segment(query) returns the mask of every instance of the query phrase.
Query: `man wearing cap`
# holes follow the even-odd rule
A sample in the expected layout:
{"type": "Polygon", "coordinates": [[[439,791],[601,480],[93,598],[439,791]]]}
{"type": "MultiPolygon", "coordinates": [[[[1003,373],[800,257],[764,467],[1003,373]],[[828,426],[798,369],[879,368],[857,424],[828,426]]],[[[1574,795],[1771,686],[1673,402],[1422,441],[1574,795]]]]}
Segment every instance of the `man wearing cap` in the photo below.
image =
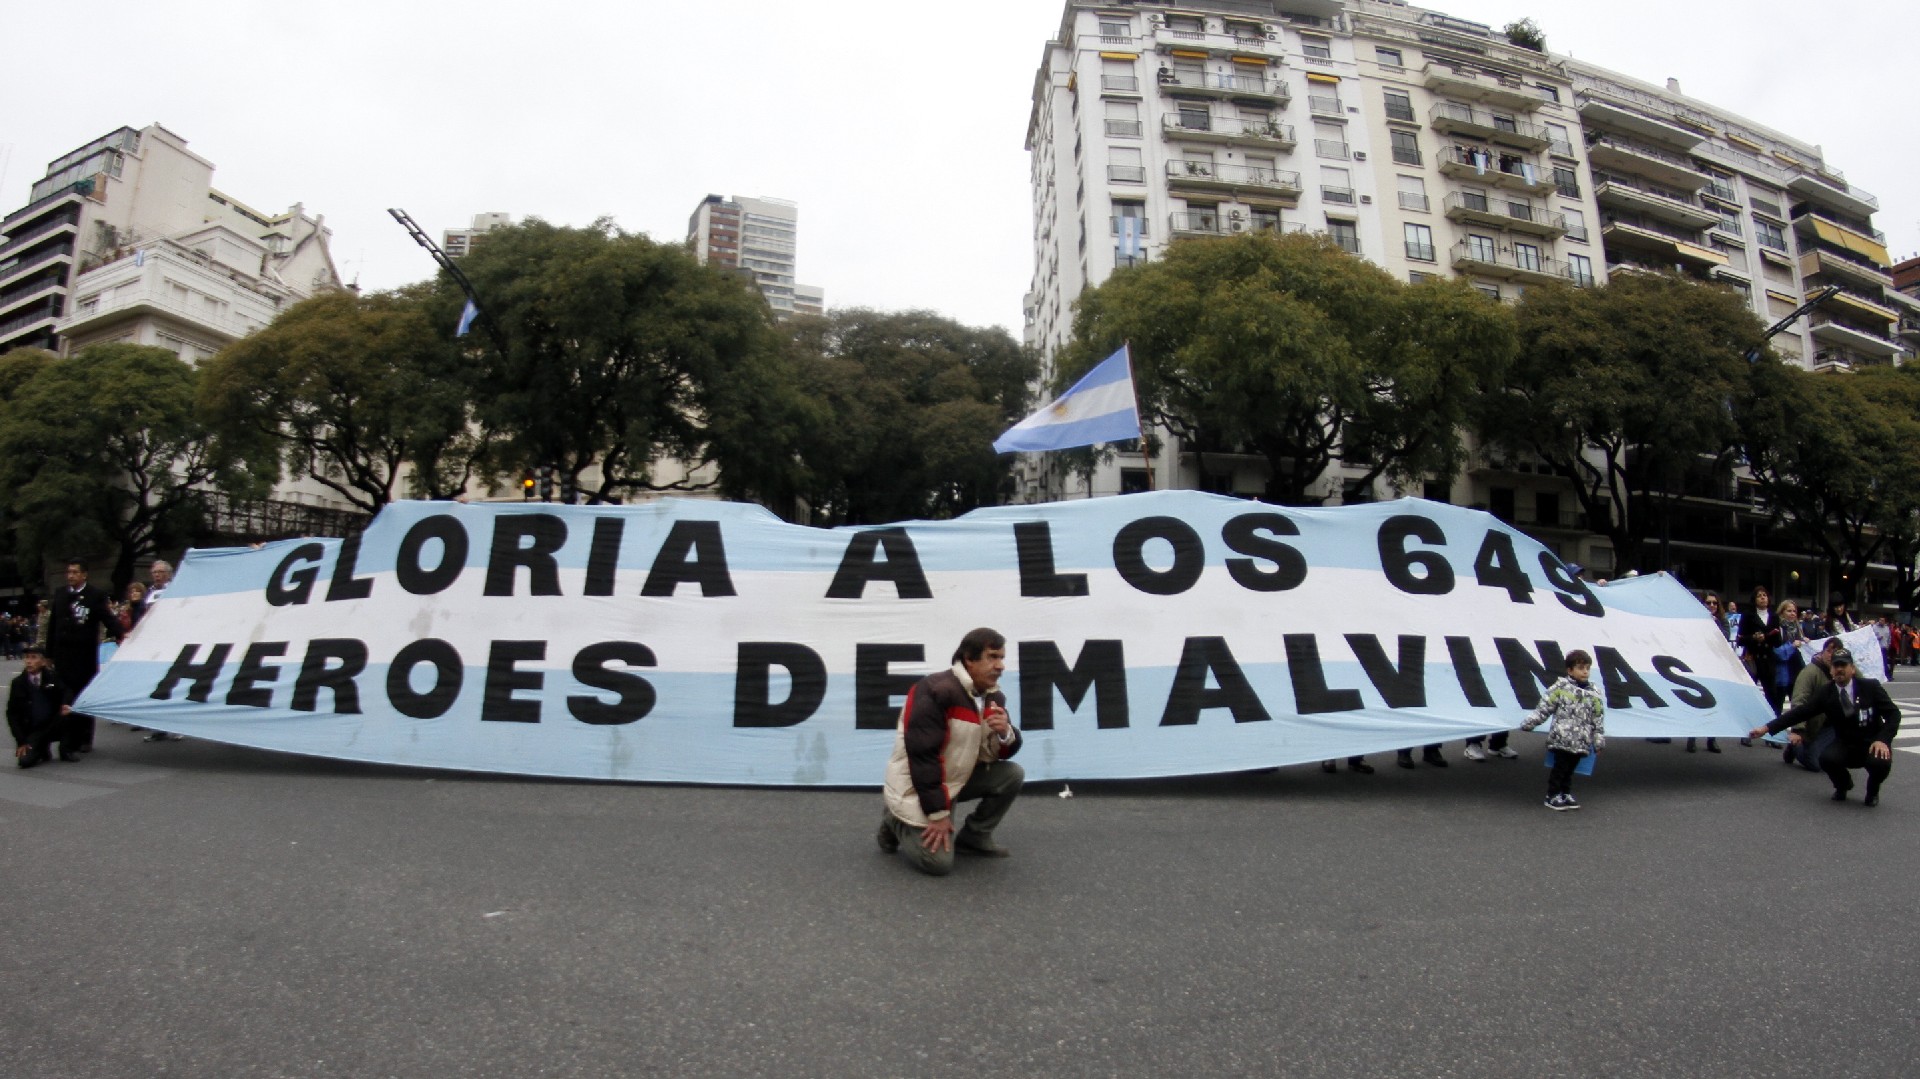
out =
{"type": "Polygon", "coordinates": [[[1876,806],[1879,790],[1891,770],[1891,743],[1899,731],[1900,713],[1879,681],[1858,676],[1851,653],[1843,648],[1834,650],[1828,659],[1832,682],[1804,704],[1789,709],[1767,725],[1749,732],[1754,739],[1786,728],[1816,715],[1824,715],[1833,740],[1821,749],[1817,760],[1834,785],[1834,801],[1845,801],[1854,784],[1849,769],[1863,768],[1867,777],[1863,805],[1876,806]]]}
{"type": "Polygon", "coordinates": [[[51,758],[51,742],[60,741],[62,761],[77,761],[76,743],[72,742],[74,727],[71,721],[71,709],[66,703],[65,689],[39,646],[29,646],[24,652],[24,670],[13,679],[6,708],[8,727],[16,743],[16,765],[24,770],[51,758]]]}

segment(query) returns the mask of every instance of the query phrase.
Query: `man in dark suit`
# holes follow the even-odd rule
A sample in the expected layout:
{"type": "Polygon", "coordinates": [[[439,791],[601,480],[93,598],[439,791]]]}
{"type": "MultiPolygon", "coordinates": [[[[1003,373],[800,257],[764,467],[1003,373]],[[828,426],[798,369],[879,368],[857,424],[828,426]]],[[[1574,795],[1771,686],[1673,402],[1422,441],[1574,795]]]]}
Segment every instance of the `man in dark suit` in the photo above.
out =
{"type": "Polygon", "coordinates": [[[51,758],[51,742],[61,742],[61,760],[75,761],[79,759],[69,739],[72,731],[70,712],[63,688],[55,672],[48,667],[41,649],[30,645],[25,651],[23,671],[13,679],[6,708],[9,729],[16,742],[16,763],[19,768],[29,768],[51,758]]]}
{"type": "MultiPolygon", "coordinates": [[[[87,568],[80,559],[69,559],[65,564],[66,587],[57,591],[50,599],[45,630],[46,651],[67,693],[67,703],[71,705],[98,672],[101,634],[117,642],[122,636],[121,628],[109,608],[109,598],[103,590],[88,583],[87,568]]],[[[94,718],[76,712],[71,716],[78,743],[72,747],[83,753],[91,750],[94,730],[94,718]]],[[[71,747],[63,740],[63,751],[71,747]]]]}
{"type": "Polygon", "coordinates": [[[1749,733],[1754,739],[1785,729],[1817,715],[1823,715],[1834,737],[1821,751],[1817,760],[1834,785],[1834,801],[1844,801],[1853,784],[1849,769],[1864,768],[1867,780],[1863,805],[1876,806],[1879,789],[1891,770],[1891,744],[1899,729],[1900,713],[1880,682],[1858,676],[1850,651],[1836,648],[1828,659],[1832,682],[1801,705],[1788,709],[1772,722],[1749,733]]]}

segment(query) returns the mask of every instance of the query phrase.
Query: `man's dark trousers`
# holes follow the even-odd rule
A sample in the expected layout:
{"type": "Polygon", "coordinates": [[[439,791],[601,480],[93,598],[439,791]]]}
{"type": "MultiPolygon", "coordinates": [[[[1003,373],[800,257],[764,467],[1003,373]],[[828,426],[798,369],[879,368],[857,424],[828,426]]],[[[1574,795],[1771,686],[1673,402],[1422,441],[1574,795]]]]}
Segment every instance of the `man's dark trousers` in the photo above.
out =
{"type": "MultiPolygon", "coordinates": [[[[963,826],[958,826],[954,834],[954,840],[973,839],[990,842],[993,831],[1004,818],[1017,798],[1024,783],[1024,769],[1017,763],[1008,759],[978,765],[955,799],[955,804],[975,800],[981,801],[963,826]]],[[[886,821],[898,839],[900,853],[919,870],[936,876],[950,874],[955,853],[951,847],[939,853],[929,853],[921,843],[923,829],[903,822],[889,813],[886,821]]]]}
{"type": "Polygon", "coordinates": [[[1829,777],[1837,791],[1849,791],[1855,786],[1848,769],[1859,768],[1867,772],[1866,795],[1875,795],[1891,769],[1891,759],[1882,760],[1873,758],[1866,747],[1850,748],[1836,739],[1827,744],[1820,752],[1818,759],[1821,768],[1829,777]]]}
{"type": "MultiPolygon", "coordinates": [[[[76,648],[48,649],[48,657],[67,695],[66,702],[70,706],[97,674],[99,667],[99,645],[76,648]]],[[[91,747],[94,738],[95,718],[75,710],[67,720],[72,746],[66,737],[61,739],[63,750],[91,747]]]]}

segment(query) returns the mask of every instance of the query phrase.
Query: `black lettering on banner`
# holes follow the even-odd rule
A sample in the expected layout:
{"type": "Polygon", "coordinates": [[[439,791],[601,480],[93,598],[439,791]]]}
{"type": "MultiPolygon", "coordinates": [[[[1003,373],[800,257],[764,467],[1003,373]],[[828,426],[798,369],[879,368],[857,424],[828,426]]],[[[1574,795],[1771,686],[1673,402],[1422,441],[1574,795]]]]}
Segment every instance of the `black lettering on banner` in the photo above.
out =
{"type": "Polygon", "coordinates": [[[1197,724],[1200,712],[1217,708],[1230,708],[1236,723],[1267,721],[1270,717],[1222,637],[1187,637],[1161,721],[1162,726],[1197,724]],[[1208,688],[1209,675],[1218,683],[1217,688],[1208,688]]]}
{"type": "Polygon", "coordinates": [[[1176,595],[1189,590],[1200,578],[1205,566],[1205,550],[1199,535],[1183,521],[1170,516],[1153,516],[1130,521],[1117,532],[1112,545],[1113,559],[1116,569],[1127,583],[1141,592],[1156,595],[1176,595]],[[1145,544],[1156,539],[1165,541],[1172,546],[1174,565],[1163,571],[1156,571],[1148,566],[1143,556],[1145,544]]]}
{"type": "Polygon", "coordinates": [[[1565,672],[1564,652],[1556,642],[1540,640],[1534,643],[1539,653],[1538,659],[1516,638],[1496,638],[1494,643],[1511,688],[1520,707],[1530,709],[1538,705],[1542,690],[1554,684],[1565,672]]]}
{"type": "Polygon", "coordinates": [[[1328,687],[1315,636],[1311,634],[1286,634],[1283,639],[1289,674],[1296,701],[1296,710],[1301,714],[1311,714],[1357,710],[1363,707],[1363,699],[1359,691],[1351,688],[1333,689],[1328,687]]]}
{"type": "Polygon", "coordinates": [[[425,638],[410,642],[397,651],[387,667],[386,690],[389,702],[396,711],[410,718],[431,719],[446,714],[456,701],[465,681],[463,659],[453,645],[443,639],[425,638]],[[421,664],[430,664],[434,670],[434,680],[426,690],[414,690],[412,672],[421,664]]]}
{"type": "Polygon", "coordinates": [[[870,730],[889,730],[896,726],[900,710],[894,702],[894,697],[904,697],[920,679],[917,675],[892,673],[889,667],[895,663],[925,663],[925,646],[916,644],[856,644],[855,679],[855,729],[870,730]]]}
{"type": "Polygon", "coordinates": [[[1248,513],[1229,519],[1222,530],[1222,540],[1235,553],[1251,557],[1225,559],[1225,565],[1232,579],[1243,587],[1256,592],[1278,592],[1297,588],[1304,582],[1308,569],[1305,559],[1294,547],[1260,534],[1300,536],[1299,528],[1289,517],[1276,513],[1248,513]],[[1273,562],[1273,569],[1261,569],[1255,559],[1273,562]]]}
{"type": "Polygon", "coordinates": [[[1532,583],[1520,566],[1511,534],[1499,529],[1489,529],[1479,551],[1474,566],[1477,582],[1480,586],[1504,589],[1514,603],[1531,604],[1532,583]]]}
{"type": "Polygon", "coordinates": [[[155,700],[169,700],[178,684],[183,679],[191,681],[186,700],[205,704],[210,698],[213,686],[233,647],[228,642],[210,646],[207,658],[197,664],[194,660],[200,646],[196,644],[186,644],[149,697],[155,700]]]}
{"type": "Polygon", "coordinates": [[[1663,678],[1675,686],[1674,695],[1682,703],[1698,709],[1708,709],[1715,706],[1717,700],[1707,687],[1695,679],[1685,676],[1692,673],[1691,668],[1677,657],[1661,655],[1652,657],[1653,668],[1663,678]]]}
{"type": "Polygon", "coordinates": [[[317,711],[318,693],[324,689],[331,693],[333,715],[361,715],[356,677],[364,671],[368,655],[367,645],[360,640],[319,638],[310,641],[294,686],[290,707],[295,710],[317,711]]]}
{"type": "Polygon", "coordinates": [[[559,516],[548,513],[502,513],[494,517],[494,528],[483,590],[485,597],[513,596],[518,569],[528,570],[531,596],[557,596],[561,594],[557,562],[554,556],[566,543],[568,527],[559,516]]]}
{"type": "Polygon", "coordinates": [[[436,515],[423,518],[410,528],[398,545],[394,577],[399,586],[414,596],[436,594],[451,586],[464,571],[470,548],[469,538],[462,522],[450,515],[436,515]],[[425,544],[436,539],[442,544],[440,561],[431,570],[422,566],[420,560],[425,544]]]}
{"type": "Polygon", "coordinates": [[[595,520],[585,578],[583,594],[592,597],[613,596],[625,522],[620,517],[602,516],[595,520]]]}
{"type": "Polygon", "coordinates": [[[513,693],[520,690],[539,691],[544,685],[544,672],[519,670],[517,664],[544,660],[547,644],[539,640],[497,640],[492,642],[487,664],[480,720],[494,722],[537,723],[541,722],[541,702],[516,698],[513,693]]]}
{"type": "Polygon", "coordinates": [[[1631,701],[1635,699],[1644,700],[1649,708],[1657,709],[1669,706],[1628,663],[1617,649],[1605,646],[1596,646],[1594,650],[1595,664],[1599,671],[1604,688],[1609,709],[1623,709],[1631,707],[1631,701]]]}
{"type": "Polygon", "coordinates": [[[1495,707],[1495,702],[1486,683],[1470,638],[1453,636],[1445,638],[1454,672],[1469,706],[1483,708],[1495,707]]]}
{"type": "Polygon", "coordinates": [[[343,540],[338,550],[326,598],[326,602],[363,599],[371,595],[373,581],[371,577],[354,577],[363,534],[356,534],[343,540]]]}
{"type": "Polygon", "coordinates": [[[295,547],[283,558],[271,577],[265,592],[265,600],[272,606],[302,605],[309,602],[318,577],[320,562],[324,559],[325,547],[319,543],[304,543],[295,547]],[[293,568],[296,563],[306,563],[297,569],[293,568]]]}
{"type": "Polygon", "coordinates": [[[1068,667],[1056,641],[1021,641],[1017,647],[1020,690],[1020,725],[1023,730],[1052,730],[1056,692],[1070,711],[1079,711],[1090,688],[1094,690],[1097,729],[1120,729],[1128,727],[1130,721],[1123,647],[1121,639],[1085,640],[1076,663],[1068,667]]]}
{"type": "Polygon", "coordinates": [[[1413,515],[1397,515],[1384,522],[1379,530],[1377,542],[1383,573],[1396,588],[1405,593],[1419,595],[1446,595],[1454,588],[1454,571],[1441,552],[1406,549],[1411,538],[1433,546],[1444,546],[1447,540],[1441,525],[1429,518],[1413,515]],[[1416,577],[1413,567],[1419,567],[1423,572],[1416,577]]]}
{"type": "Polygon", "coordinates": [[[670,597],[681,583],[698,584],[703,597],[732,596],[737,594],[730,576],[720,523],[716,521],[689,521],[674,522],[655,559],[641,593],[645,597],[670,597]]]}
{"type": "Polygon", "coordinates": [[[1017,522],[1014,527],[1022,597],[1079,597],[1089,595],[1088,577],[1085,573],[1063,574],[1056,572],[1049,521],[1017,522]]]}
{"type": "Polygon", "coordinates": [[[789,642],[743,642],[738,645],[733,726],[750,728],[793,726],[806,720],[818,709],[826,694],[828,678],[824,662],[817,652],[801,644],[789,642]],[[790,689],[785,701],[770,701],[771,669],[775,665],[784,668],[790,677],[790,689]]]}
{"type": "Polygon", "coordinates": [[[1370,634],[1347,634],[1345,638],[1367,676],[1389,708],[1414,708],[1426,706],[1425,663],[1426,637],[1417,635],[1401,635],[1398,639],[1398,664],[1389,661],[1377,636],[1370,634]]]}
{"type": "Polygon", "coordinates": [[[874,581],[893,582],[899,599],[930,599],[932,594],[921,566],[916,548],[904,527],[865,529],[853,534],[825,597],[835,599],[861,599],[867,584],[874,581]],[[883,550],[885,560],[876,562],[875,555],[883,550]]]}
{"type": "Polygon", "coordinates": [[[1552,551],[1541,551],[1539,562],[1550,583],[1557,591],[1556,598],[1567,609],[1577,614],[1593,617],[1604,617],[1605,609],[1601,601],[1585,581],[1572,574],[1552,551]]]}
{"type": "Polygon", "coordinates": [[[265,664],[265,659],[285,656],[290,642],[258,642],[249,646],[244,654],[226,699],[226,705],[262,708],[271,707],[271,684],[279,678],[280,666],[265,664]]]}
{"type": "Polygon", "coordinates": [[[657,692],[646,679],[633,671],[608,669],[608,664],[616,663],[631,667],[653,667],[658,663],[651,649],[637,642],[610,641],[589,645],[576,654],[572,668],[573,677],[586,687],[616,694],[616,699],[610,702],[590,695],[574,695],[567,698],[570,712],[580,722],[595,725],[617,725],[635,722],[648,714],[657,702],[657,692]]]}

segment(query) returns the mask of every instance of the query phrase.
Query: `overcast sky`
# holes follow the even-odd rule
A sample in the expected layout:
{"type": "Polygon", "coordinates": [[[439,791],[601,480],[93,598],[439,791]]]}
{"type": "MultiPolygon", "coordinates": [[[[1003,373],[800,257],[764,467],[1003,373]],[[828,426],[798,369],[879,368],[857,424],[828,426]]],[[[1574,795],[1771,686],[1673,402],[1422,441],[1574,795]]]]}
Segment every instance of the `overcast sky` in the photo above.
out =
{"type": "MultiPolygon", "coordinates": [[[[264,211],[299,202],[328,219],[342,276],[379,289],[429,276],[431,264],[384,212],[402,206],[433,235],[491,210],[576,225],[607,215],[626,229],[677,242],[697,201],[707,194],[787,197],[800,203],[799,282],[825,287],[829,305],[932,309],[972,324],[1018,328],[1031,266],[1028,160],[1023,145],[1034,71],[1062,13],[1052,0],[985,0],[960,6],[869,0],[816,4],[735,0],[680,4],[518,4],[343,0],[328,4],[95,0],[77,19],[66,72],[15,77],[0,108],[0,208],[18,208],[48,161],[117,127],[163,123],[216,165],[215,186],[264,211]]],[[[1658,84],[1677,77],[1687,93],[1825,148],[1829,162],[1882,201],[1877,222],[1897,256],[1920,251],[1920,204],[1909,181],[1918,158],[1899,57],[1920,34],[1920,5],[1904,0],[1708,4],[1664,0],[1453,0],[1430,7],[1496,26],[1531,15],[1553,48],[1658,84]]]]}

